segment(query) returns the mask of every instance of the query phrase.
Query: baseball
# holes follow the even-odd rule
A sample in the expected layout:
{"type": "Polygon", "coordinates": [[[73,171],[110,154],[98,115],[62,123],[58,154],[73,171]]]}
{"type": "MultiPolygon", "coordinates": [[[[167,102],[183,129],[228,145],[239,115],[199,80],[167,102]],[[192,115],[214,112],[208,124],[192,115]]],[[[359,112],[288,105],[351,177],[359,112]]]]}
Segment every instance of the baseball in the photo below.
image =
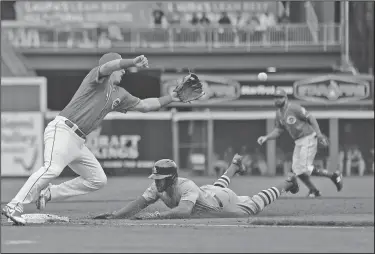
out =
{"type": "Polygon", "coordinates": [[[258,74],[258,79],[262,81],[266,81],[267,79],[267,74],[264,72],[262,72],[258,74]]]}

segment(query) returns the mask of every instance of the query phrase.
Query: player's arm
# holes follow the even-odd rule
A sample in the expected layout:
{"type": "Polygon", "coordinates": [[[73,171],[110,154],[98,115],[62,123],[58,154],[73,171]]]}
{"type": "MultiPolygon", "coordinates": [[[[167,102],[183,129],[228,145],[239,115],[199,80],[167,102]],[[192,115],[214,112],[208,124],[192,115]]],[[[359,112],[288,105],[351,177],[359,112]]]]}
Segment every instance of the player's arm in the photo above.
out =
{"type": "Polygon", "coordinates": [[[126,69],[135,66],[134,59],[117,59],[108,62],[100,66],[99,71],[99,77],[109,76],[110,75],[114,72],[120,70],[126,69]]]}
{"type": "Polygon", "coordinates": [[[140,101],[140,102],[133,107],[128,110],[142,112],[144,113],[152,111],[157,111],[174,101],[181,101],[177,98],[177,94],[174,92],[170,95],[168,95],[157,98],[149,98],[141,100],[140,101]]]}
{"type": "Polygon", "coordinates": [[[284,129],[279,127],[275,127],[270,133],[265,136],[267,140],[273,140],[278,138],[284,131],[284,129]]]}
{"type": "Polygon", "coordinates": [[[182,193],[180,201],[178,206],[170,210],[162,212],[155,211],[157,212],[145,214],[137,218],[140,219],[178,219],[187,218],[191,216],[194,207],[197,200],[199,196],[199,187],[194,184],[193,182],[189,181],[180,186],[182,193]]]}
{"type": "Polygon", "coordinates": [[[278,138],[284,131],[285,130],[283,126],[280,121],[280,118],[277,112],[276,115],[275,121],[275,125],[274,129],[271,132],[264,136],[259,137],[257,141],[260,145],[261,145],[265,142],[269,140],[273,140],[278,138]]]}
{"type": "Polygon", "coordinates": [[[100,66],[99,71],[99,77],[109,76],[110,75],[115,71],[131,68],[129,67],[148,67],[148,62],[147,58],[142,55],[132,59],[118,59],[110,61],[100,66]]]}
{"type": "Polygon", "coordinates": [[[314,130],[316,132],[317,136],[322,136],[322,134],[318,123],[315,117],[311,114],[309,114],[307,118],[308,121],[314,130]]]}
{"type": "Polygon", "coordinates": [[[303,107],[298,105],[295,105],[293,109],[295,112],[297,117],[301,120],[308,122],[312,127],[318,136],[322,136],[322,134],[318,123],[315,117],[310,113],[303,107]]]}
{"type": "Polygon", "coordinates": [[[181,200],[178,206],[170,210],[168,210],[163,212],[155,213],[155,219],[181,219],[190,217],[191,214],[194,206],[194,203],[190,201],[186,200],[181,200]]]}
{"type": "Polygon", "coordinates": [[[146,189],[146,190],[143,194],[118,211],[114,211],[116,212],[102,214],[94,217],[94,219],[120,219],[129,218],[135,215],[151,204],[157,201],[159,198],[157,194],[157,190],[155,185],[154,183],[146,189]]]}
{"type": "Polygon", "coordinates": [[[149,203],[143,196],[139,196],[137,199],[131,202],[124,207],[122,208],[118,211],[113,212],[111,218],[114,219],[120,219],[129,218],[133,216],[145,208],[149,205],[149,203]]]}

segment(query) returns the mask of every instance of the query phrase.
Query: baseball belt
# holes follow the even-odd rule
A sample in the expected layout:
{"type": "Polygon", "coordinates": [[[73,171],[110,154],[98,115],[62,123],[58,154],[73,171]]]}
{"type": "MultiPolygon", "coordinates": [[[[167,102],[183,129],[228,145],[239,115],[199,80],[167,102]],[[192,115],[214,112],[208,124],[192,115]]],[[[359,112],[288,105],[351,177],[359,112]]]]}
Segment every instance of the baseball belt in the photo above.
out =
{"type": "MultiPolygon", "coordinates": [[[[76,134],[80,137],[84,139],[85,139],[86,135],[80,130],[77,128],[75,131],[76,134]]],[[[65,119],[65,123],[69,128],[73,128],[75,124],[71,122],[71,121],[67,119],[66,121],[65,119]]]]}

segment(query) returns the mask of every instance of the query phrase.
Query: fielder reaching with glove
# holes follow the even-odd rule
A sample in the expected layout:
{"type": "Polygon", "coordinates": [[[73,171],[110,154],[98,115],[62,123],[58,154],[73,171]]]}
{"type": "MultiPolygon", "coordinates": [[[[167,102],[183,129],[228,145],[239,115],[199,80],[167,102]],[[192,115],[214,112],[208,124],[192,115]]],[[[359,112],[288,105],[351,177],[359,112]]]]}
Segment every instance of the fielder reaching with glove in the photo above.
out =
{"type": "Polygon", "coordinates": [[[280,197],[281,194],[288,191],[294,194],[300,190],[295,176],[290,176],[288,179],[277,186],[266,189],[253,196],[237,196],[229,187],[231,179],[236,173],[243,173],[242,156],[236,154],[233,158],[232,163],[223,175],[212,185],[206,185],[199,187],[191,180],[184,178],[178,177],[177,166],[173,160],[167,159],[160,160],[155,163],[150,178],[155,180],[144,193],[126,206],[118,211],[99,215],[93,218],[96,219],[170,219],[196,217],[248,217],[259,213],[267,206],[280,197]],[[163,212],[158,211],[151,213],[137,214],[142,210],[159,199],[171,209],[163,212]]]}
{"type": "Polygon", "coordinates": [[[86,194],[102,188],[107,183],[107,178],[99,162],[85,144],[85,137],[99,126],[104,118],[109,112],[114,111],[125,113],[129,111],[136,111],[143,112],[156,111],[173,101],[194,100],[193,93],[201,88],[199,78],[195,75],[191,80],[191,74],[184,78],[179,87],[172,94],[157,98],[140,99],[132,95],[119,85],[126,69],[130,67],[148,68],[148,59],[142,55],[132,59],[123,59],[118,53],[106,53],[100,59],[98,65],[91,70],[84,79],[70,102],[45,129],[44,136],[44,164],[39,170],[32,174],[17,194],[2,210],[2,214],[11,220],[17,225],[24,225],[26,220],[21,217],[23,210],[23,205],[36,201],[37,208],[41,210],[45,208],[47,201],[58,201],[71,197],[86,194]],[[48,185],[50,181],[60,175],[67,165],[80,176],[57,185],[48,185]],[[194,84],[194,90],[186,89],[194,84]]]}
{"type": "Polygon", "coordinates": [[[327,177],[331,179],[336,186],[339,192],[343,186],[342,174],[338,171],[332,173],[327,170],[321,170],[313,167],[313,163],[318,147],[318,142],[324,146],[328,146],[328,141],[325,135],[321,133],[318,122],[313,115],[306,111],[306,109],[294,103],[289,102],[285,91],[279,88],[277,88],[275,92],[275,106],[278,108],[276,112],[276,121],[274,130],[266,136],[262,136],[258,138],[257,142],[261,145],[268,140],[277,139],[286,129],[295,142],[295,145],[292,162],[292,170],[309,189],[308,197],[314,197],[321,196],[320,192],[310,180],[310,175],[327,177]]]}

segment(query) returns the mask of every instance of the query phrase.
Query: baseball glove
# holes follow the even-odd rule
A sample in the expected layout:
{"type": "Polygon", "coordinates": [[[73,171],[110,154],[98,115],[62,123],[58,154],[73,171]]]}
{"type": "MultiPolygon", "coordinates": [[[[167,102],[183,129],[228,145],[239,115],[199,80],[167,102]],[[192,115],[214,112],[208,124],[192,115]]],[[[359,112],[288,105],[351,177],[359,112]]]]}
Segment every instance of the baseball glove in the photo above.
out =
{"type": "Polygon", "coordinates": [[[183,102],[190,102],[198,99],[204,95],[205,94],[203,90],[203,88],[201,82],[196,74],[192,73],[190,73],[190,74],[183,78],[181,82],[178,85],[173,91],[177,93],[178,98],[183,102]]]}

